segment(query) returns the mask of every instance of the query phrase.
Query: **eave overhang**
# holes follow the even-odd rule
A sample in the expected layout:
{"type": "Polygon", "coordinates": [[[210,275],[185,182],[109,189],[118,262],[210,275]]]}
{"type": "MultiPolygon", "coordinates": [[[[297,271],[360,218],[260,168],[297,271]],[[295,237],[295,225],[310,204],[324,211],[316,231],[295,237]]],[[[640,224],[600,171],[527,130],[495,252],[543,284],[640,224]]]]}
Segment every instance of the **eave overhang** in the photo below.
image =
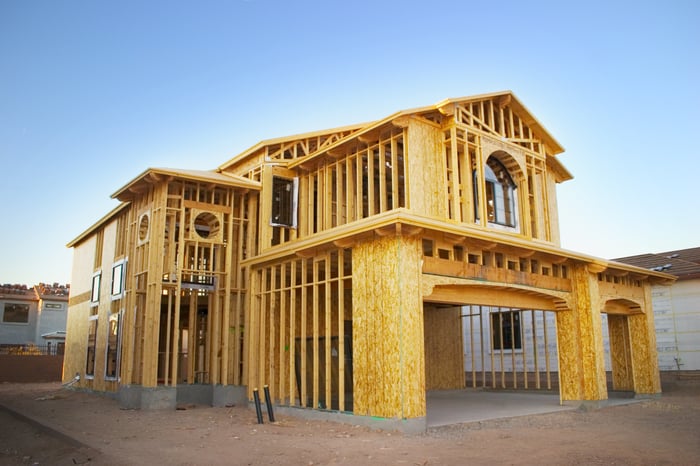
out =
{"type": "Polygon", "coordinates": [[[384,236],[395,234],[417,234],[423,232],[435,232],[457,238],[462,238],[498,248],[508,249],[517,254],[539,254],[561,263],[568,261],[587,265],[591,273],[614,271],[616,275],[631,274],[641,278],[647,278],[655,283],[670,284],[677,278],[670,274],[645,269],[559,248],[550,244],[526,239],[498,231],[488,231],[468,225],[442,221],[434,218],[416,215],[403,208],[393,210],[316,234],[311,238],[298,240],[271,248],[262,254],[242,261],[242,265],[257,265],[297,255],[302,256],[312,256],[318,251],[332,246],[339,247],[350,247],[356,242],[377,234],[384,236]]]}
{"type": "Polygon", "coordinates": [[[175,179],[189,180],[223,186],[254,190],[260,190],[261,183],[239,176],[212,171],[163,168],[148,168],[117,191],[111,197],[124,202],[131,200],[135,196],[144,191],[149,185],[160,182],[175,179]]]}
{"type": "Polygon", "coordinates": [[[82,233],[65,245],[68,249],[76,246],[93,234],[97,230],[105,224],[110,221],[128,207],[131,204],[127,202],[122,202],[108,213],[92,225],[82,233]]]}
{"type": "Polygon", "coordinates": [[[297,140],[325,136],[349,131],[354,132],[363,128],[371,124],[370,122],[339,127],[299,134],[269,139],[263,140],[254,145],[243,152],[236,155],[227,161],[217,167],[216,171],[221,172],[252,155],[259,151],[259,150],[268,146],[272,146],[292,142],[297,140]]]}

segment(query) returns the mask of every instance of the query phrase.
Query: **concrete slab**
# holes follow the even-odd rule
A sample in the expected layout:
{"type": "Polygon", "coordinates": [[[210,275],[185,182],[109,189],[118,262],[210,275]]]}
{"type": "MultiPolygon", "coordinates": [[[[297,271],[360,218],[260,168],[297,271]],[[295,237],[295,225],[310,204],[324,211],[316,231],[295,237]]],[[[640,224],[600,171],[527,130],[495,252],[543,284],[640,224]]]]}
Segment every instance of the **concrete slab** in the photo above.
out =
{"type": "MultiPolygon", "coordinates": [[[[457,390],[431,391],[427,393],[427,428],[496,419],[557,412],[577,409],[578,405],[561,405],[558,394],[535,392],[495,391],[467,389],[457,390]]],[[[612,397],[604,402],[605,407],[639,401],[626,397],[612,397]]]]}

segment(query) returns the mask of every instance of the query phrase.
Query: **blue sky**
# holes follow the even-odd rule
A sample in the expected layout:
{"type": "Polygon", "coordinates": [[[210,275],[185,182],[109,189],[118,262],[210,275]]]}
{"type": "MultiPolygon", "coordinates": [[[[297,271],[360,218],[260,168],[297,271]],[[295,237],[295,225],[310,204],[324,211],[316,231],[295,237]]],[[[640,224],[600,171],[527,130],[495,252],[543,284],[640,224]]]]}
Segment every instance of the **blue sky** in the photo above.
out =
{"type": "Polygon", "coordinates": [[[118,204],[109,196],[147,167],[211,169],[263,139],[379,119],[399,110],[432,104],[444,99],[511,89],[567,151],[559,157],[576,178],[557,187],[563,248],[606,258],[700,246],[699,200],[694,188],[700,167],[696,138],[700,131],[700,3],[690,0],[617,2],[611,1],[564,2],[372,1],[124,1],[0,0],[0,283],[70,282],[72,252],[64,246],[118,204]]]}

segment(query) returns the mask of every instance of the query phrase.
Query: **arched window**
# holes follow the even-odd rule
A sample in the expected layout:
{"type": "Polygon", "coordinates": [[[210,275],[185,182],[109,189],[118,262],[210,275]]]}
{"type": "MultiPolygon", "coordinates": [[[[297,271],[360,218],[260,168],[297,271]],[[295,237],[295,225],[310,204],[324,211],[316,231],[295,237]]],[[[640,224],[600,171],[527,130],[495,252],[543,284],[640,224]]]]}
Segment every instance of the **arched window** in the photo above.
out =
{"type": "MultiPolygon", "coordinates": [[[[490,156],[484,168],[484,177],[486,196],[486,211],[488,223],[492,223],[509,227],[516,227],[516,192],[517,186],[504,166],[496,157],[490,156]]],[[[475,182],[475,215],[477,220],[479,220],[478,184],[476,178],[476,170],[474,174],[475,182]]]]}

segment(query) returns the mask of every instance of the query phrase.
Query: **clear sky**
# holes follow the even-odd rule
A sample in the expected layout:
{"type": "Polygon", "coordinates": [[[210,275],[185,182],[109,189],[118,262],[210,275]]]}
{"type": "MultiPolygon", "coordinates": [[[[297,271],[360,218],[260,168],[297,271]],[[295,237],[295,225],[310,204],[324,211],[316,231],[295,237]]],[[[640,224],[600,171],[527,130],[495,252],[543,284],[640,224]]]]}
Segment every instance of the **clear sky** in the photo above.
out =
{"type": "Polygon", "coordinates": [[[557,187],[563,248],[606,258],[700,246],[700,203],[696,189],[700,167],[697,137],[700,133],[700,3],[695,0],[548,2],[498,1],[282,1],[260,0],[196,1],[0,0],[0,283],[70,282],[72,252],[64,246],[118,204],[110,195],[148,167],[212,169],[260,140],[379,119],[396,111],[436,103],[444,99],[511,89],[566,150],[559,158],[576,178],[557,187]]]}

